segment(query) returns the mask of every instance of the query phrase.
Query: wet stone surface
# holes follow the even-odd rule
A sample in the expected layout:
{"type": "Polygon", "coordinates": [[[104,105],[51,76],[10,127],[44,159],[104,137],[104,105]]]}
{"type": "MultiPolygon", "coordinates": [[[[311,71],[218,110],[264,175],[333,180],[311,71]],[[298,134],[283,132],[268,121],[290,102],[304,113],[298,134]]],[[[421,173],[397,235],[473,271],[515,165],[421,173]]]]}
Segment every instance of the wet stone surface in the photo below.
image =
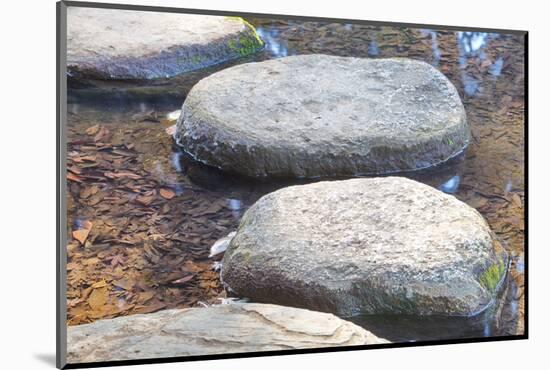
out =
{"type": "Polygon", "coordinates": [[[247,210],[223,258],[222,274],[224,283],[239,295],[255,301],[295,306],[347,316],[358,314],[382,314],[472,316],[484,311],[494,302],[498,288],[506,275],[508,256],[500,244],[493,242],[490,229],[478,212],[455,198],[421,183],[401,177],[387,177],[371,179],[353,179],[341,181],[326,181],[300,186],[287,187],[264,196],[247,210]]]}
{"type": "Polygon", "coordinates": [[[377,59],[340,57],[317,54],[280,58],[264,62],[241,64],[213,74],[196,84],[186,98],[177,127],[176,139],[183,149],[199,161],[226,171],[254,177],[306,177],[349,176],[365,174],[380,174],[421,169],[440,164],[462,152],[468,144],[470,135],[465,112],[456,89],[446,77],[427,63],[405,58],[377,59]]]}
{"type": "MultiPolygon", "coordinates": [[[[244,211],[263,195],[282,187],[307,181],[289,181],[257,182],[226,174],[196,162],[177,149],[166,129],[176,122],[165,120],[168,113],[181,108],[181,103],[195,82],[228,65],[143,84],[104,82],[99,89],[77,86],[69,89],[68,144],[68,287],[68,325],[76,325],[101,319],[171,308],[199,307],[201,302],[216,303],[226,295],[219,282],[219,274],[211,269],[215,259],[208,259],[212,244],[235,229],[244,211]],[[136,172],[141,179],[107,177],[104,173],[136,172]],[[83,245],[72,234],[82,239],[89,225],[93,224],[83,245]],[[96,135],[103,126],[112,135],[96,135]],[[168,188],[176,194],[166,192],[160,193],[160,188],[168,188]],[[130,152],[133,156],[122,156],[123,150],[130,152]],[[155,94],[160,91],[170,91],[174,94],[155,94]],[[137,201],[138,196],[146,205],[137,201]]],[[[411,317],[392,320],[374,317],[369,321],[355,321],[381,337],[398,341],[522,334],[523,330],[524,298],[524,90],[523,37],[514,35],[408,29],[309,22],[287,22],[248,18],[266,43],[265,49],[253,58],[240,61],[263,60],[289,55],[318,53],[334,55],[377,58],[406,57],[426,61],[446,75],[457,89],[465,107],[473,139],[464,155],[441,168],[406,175],[455,196],[480,212],[512,258],[501,312],[494,319],[484,320],[427,320],[411,317]]]]}
{"type": "Polygon", "coordinates": [[[67,65],[69,74],[76,78],[113,79],[147,79],[171,77],[186,72],[243,57],[259,50],[263,44],[251,26],[238,17],[207,16],[187,14],[148,12],[129,10],[83,8],[70,6],[67,11],[67,65]]]}
{"type": "Polygon", "coordinates": [[[111,320],[104,320],[89,324],[68,328],[68,363],[107,361],[167,357],[205,355],[312,348],[378,344],[389,343],[384,339],[380,338],[352,323],[340,319],[333,315],[294,308],[272,305],[249,303],[236,303],[200,308],[177,310],[166,310],[152,314],[123,317],[111,320]]]}

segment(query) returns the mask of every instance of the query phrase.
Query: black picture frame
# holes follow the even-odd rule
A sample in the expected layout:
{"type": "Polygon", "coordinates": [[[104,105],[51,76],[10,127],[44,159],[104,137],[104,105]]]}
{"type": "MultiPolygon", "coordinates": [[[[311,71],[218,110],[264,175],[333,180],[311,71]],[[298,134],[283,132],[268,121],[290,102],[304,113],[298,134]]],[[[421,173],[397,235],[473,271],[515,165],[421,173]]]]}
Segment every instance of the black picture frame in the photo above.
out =
{"type": "Polygon", "coordinates": [[[71,1],[59,1],[56,5],[57,56],[56,71],[56,133],[57,137],[56,170],[56,197],[57,201],[56,218],[56,268],[57,272],[56,279],[56,366],[60,369],[166,363],[256,357],[363,350],[456,344],[522,340],[529,338],[529,301],[528,297],[529,265],[529,222],[528,218],[529,204],[529,193],[528,174],[529,170],[528,141],[529,122],[528,117],[529,106],[528,91],[528,46],[529,32],[525,30],[495,29],[490,28],[391,22],[317,17],[297,15],[270,14],[152,6],[71,1]],[[65,196],[67,190],[66,179],[67,72],[66,65],[67,7],[78,7],[177,13],[209,15],[252,17],[267,17],[275,19],[348,23],[363,25],[423,28],[438,30],[485,32],[514,34],[523,36],[525,48],[524,58],[525,124],[524,166],[525,200],[524,210],[525,222],[525,243],[524,247],[525,265],[525,282],[524,286],[525,304],[524,334],[489,337],[436,340],[400,343],[379,344],[348,347],[338,347],[260,352],[146,359],[70,364],[66,363],[66,341],[67,337],[66,322],[67,311],[66,302],[66,275],[67,254],[66,250],[67,240],[66,234],[67,212],[65,196]]]}

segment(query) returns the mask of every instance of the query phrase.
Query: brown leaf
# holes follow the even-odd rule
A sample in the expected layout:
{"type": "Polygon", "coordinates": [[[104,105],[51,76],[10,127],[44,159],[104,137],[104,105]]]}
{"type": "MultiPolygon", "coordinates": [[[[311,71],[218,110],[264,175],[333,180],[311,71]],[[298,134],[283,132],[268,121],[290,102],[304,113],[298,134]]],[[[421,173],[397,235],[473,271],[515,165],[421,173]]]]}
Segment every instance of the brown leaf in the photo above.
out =
{"type": "Polygon", "coordinates": [[[95,195],[90,198],[89,197],[88,204],[92,206],[93,206],[101,202],[102,198],[100,195],[95,195]]]}
{"type": "Polygon", "coordinates": [[[116,255],[106,259],[109,261],[110,261],[111,267],[115,268],[117,265],[121,265],[122,266],[124,264],[125,260],[124,256],[120,254],[118,254],[116,255]]]}
{"type": "Polygon", "coordinates": [[[130,290],[131,290],[134,285],[134,283],[124,278],[121,279],[116,281],[115,281],[112,283],[113,285],[129,291],[130,290]]]}
{"type": "Polygon", "coordinates": [[[90,187],[86,187],[81,190],[79,195],[80,195],[81,198],[85,199],[95,194],[99,191],[99,188],[96,186],[92,186],[90,187]]]}
{"type": "Polygon", "coordinates": [[[512,196],[512,202],[519,208],[523,208],[522,202],[520,196],[516,193],[515,192],[512,196]]]}
{"type": "Polygon", "coordinates": [[[152,196],[140,196],[136,198],[136,201],[146,206],[152,203],[155,199],[155,195],[150,195],[152,196]]]}
{"type": "Polygon", "coordinates": [[[87,156],[83,156],[79,158],[82,161],[95,162],[96,160],[96,156],[93,156],[89,155],[87,156]]]}
{"type": "Polygon", "coordinates": [[[173,190],[166,188],[161,188],[160,190],[160,194],[163,198],[168,199],[168,200],[173,198],[175,196],[175,192],[173,190]]]}
{"type": "Polygon", "coordinates": [[[97,257],[94,257],[86,259],[83,262],[84,265],[89,266],[94,266],[98,264],[100,262],[98,258],[97,257]]]}
{"type": "Polygon", "coordinates": [[[184,284],[188,282],[193,279],[194,275],[189,275],[184,277],[183,277],[179,279],[172,281],[171,284],[184,284]]]}
{"type": "Polygon", "coordinates": [[[75,166],[72,166],[68,168],[68,171],[72,172],[73,174],[80,175],[82,172],[83,171],[79,168],[75,166]]]}
{"type": "Polygon", "coordinates": [[[176,126],[175,124],[165,129],[165,131],[168,135],[173,136],[175,134],[176,130],[176,126]]]}
{"type": "Polygon", "coordinates": [[[98,132],[100,128],[100,125],[98,124],[95,125],[90,127],[85,130],[85,133],[89,135],[96,135],[98,132]]]}
{"type": "Polygon", "coordinates": [[[484,68],[489,67],[492,63],[493,62],[489,59],[484,60],[481,64],[481,68],[484,68]]]}
{"type": "Polygon", "coordinates": [[[97,289],[94,289],[90,295],[87,301],[90,307],[94,310],[100,309],[103,305],[104,306],[108,299],[108,289],[105,287],[97,289]]]}
{"type": "Polygon", "coordinates": [[[78,240],[83,246],[87,238],[92,227],[92,223],[88,221],[84,221],[82,224],[82,228],[74,231],[72,233],[73,238],[77,240],[78,240]]]}
{"type": "Polygon", "coordinates": [[[97,288],[101,288],[107,286],[107,284],[105,280],[101,280],[101,281],[95,283],[91,285],[91,288],[95,289],[97,288]]]}
{"type": "Polygon", "coordinates": [[[166,307],[166,304],[160,302],[156,302],[152,304],[147,306],[136,307],[136,312],[144,314],[145,313],[151,313],[157,311],[166,307]]]}
{"type": "Polygon", "coordinates": [[[129,171],[122,171],[120,172],[105,172],[104,175],[109,178],[113,179],[118,178],[140,179],[143,177],[139,175],[129,171]]]}
{"type": "Polygon", "coordinates": [[[138,300],[143,303],[144,303],[150,300],[154,296],[154,292],[150,291],[146,291],[148,292],[143,292],[139,293],[139,297],[138,300]]]}
{"type": "Polygon", "coordinates": [[[79,176],[70,172],[68,172],[66,177],[67,179],[68,180],[81,183],[82,181],[83,183],[83,179],[79,176]]]}
{"type": "Polygon", "coordinates": [[[97,142],[98,142],[104,139],[108,139],[110,133],[108,129],[106,127],[102,126],[100,126],[100,128],[96,135],[94,137],[94,141],[97,142]]]}
{"type": "Polygon", "coordinates": [[[205,270],[206,269],[197,264],[191,261],[186,261],[184,265],[184,269],[187,271],[194,272],[200,272],[205,270]]]}

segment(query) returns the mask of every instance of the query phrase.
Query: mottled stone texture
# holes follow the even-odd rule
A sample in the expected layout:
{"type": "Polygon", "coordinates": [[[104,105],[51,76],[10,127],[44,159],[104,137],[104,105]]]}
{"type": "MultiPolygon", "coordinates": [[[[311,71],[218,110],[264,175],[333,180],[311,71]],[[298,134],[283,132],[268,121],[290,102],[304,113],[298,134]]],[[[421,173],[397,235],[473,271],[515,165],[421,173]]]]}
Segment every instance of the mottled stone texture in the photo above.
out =
{"type": "Polygon", "coordinates": [[[236,304],[177,310],[166,310],[151,314],[127,316],[109,320],[102,320],[89,324],[68,327],[68,341],[67,357],[68,363],[75,363],[184,356],[188,356],[326,347],[387,343],[387,341],[379,338],[352,323],[339,319],[333,315],[306,310],[265,304],[236,304]]]}
{"type": "Polygon", "coordinates": [[[245,22],[240,18],[127,10],[83,8],[70,6],[67,12],[67,68],[70,75],[106,79],[148,79],[174,76],[181,73],[216,64],[250,54],[260,49],[263,45],[252,26],[245,22]]]}
{"type": "Polygon", "coordinates": [[[239,65],[223,70],[203,79],[193,87],[183,105],[183,113],[178,122],[177,139],[184,149],[198,160],[226,171],[252,176],[305,177],[388,173],[418,169],[436,165],[460,153],[468,144],[470,136],[464,109],[456,89],[444,75],[427,63],[408,59],[368,59],[319,55],[302,55],[239,65]]]}
{"type": "Polygon", "coordinates": [[[267,302],[331,312],[344,316],[360,313],[431,315],[473,315],[482,311],[493,302],[498,288],[505,277],[507,254],[492,241],[492,234],[486,222],[476,210],[453,197],[426,185],[400,177],[321,182],[307,185],[287,187],[264,196],[244,214],[236,235],[224,255],[222,271],[223,281],[241,296],[261,302],[267,302]]]}

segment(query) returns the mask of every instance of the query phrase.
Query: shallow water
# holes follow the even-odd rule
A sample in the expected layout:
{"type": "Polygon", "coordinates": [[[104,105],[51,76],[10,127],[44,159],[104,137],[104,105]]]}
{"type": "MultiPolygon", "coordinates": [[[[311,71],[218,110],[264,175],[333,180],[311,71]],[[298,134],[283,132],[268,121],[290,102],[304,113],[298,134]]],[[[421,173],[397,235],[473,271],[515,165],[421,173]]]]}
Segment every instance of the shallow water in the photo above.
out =
{"type": "Polygon", "coordinates": [[[69,180],[69,262],[74,262],[68,274],[69,324],[77,324],[103,318],[167,308],[196,306],[202,302],[210,304],[225,296],[207,257],[210,244],[235,229],[244,211],[263,194],[297,181],[264,182],[225,174],[195,162],[177,148],[165,129],[175,122],[167,121],[167,114],[180,108],[189,89],[202,77],[233,64],[298,54],[321,53],[335,55],[376,58],[387,57],[408,57],[426,61],[440,70],[455,84],[464,103],[472,132],[472,142],[463,155],[438,168],[404,175],[453,194],[481,212],[511,256],[511,270],[502,308],[495,317],[486,315],[468,319],[419,318],[376,316],[353,318],[355,322],[388,339],[402,341],[521,334],[523,330],[524,178],[524,44],[523,36],[513,35],[396,28],[310,22],[249,19],[266,43],[264,50],[252,57],[165,80],[147,82],[127,81],[123,82],[69,81],[68,165],[82,181],[69,180]],[[107,285],[105,308],[89,309],[90,285],[105,280],[107,285]],[[83,248],[71,238],[71,230],[84,219],[93,223],[88,244],[83,248]],[[86,130],[97,125],[107,128],[109,134],[97,141],[86,130]],[[104,173],[115,171],[132,171],[133,177],[111,178],[104,173]],[[162,188],[175,194],[168,200],[158,191],[162,188]],[[182,277],[192,279],[183,284],[173,283],[182,277]],[[131,287],[119,282],[123,277],[132,282],[131,287]]]}

